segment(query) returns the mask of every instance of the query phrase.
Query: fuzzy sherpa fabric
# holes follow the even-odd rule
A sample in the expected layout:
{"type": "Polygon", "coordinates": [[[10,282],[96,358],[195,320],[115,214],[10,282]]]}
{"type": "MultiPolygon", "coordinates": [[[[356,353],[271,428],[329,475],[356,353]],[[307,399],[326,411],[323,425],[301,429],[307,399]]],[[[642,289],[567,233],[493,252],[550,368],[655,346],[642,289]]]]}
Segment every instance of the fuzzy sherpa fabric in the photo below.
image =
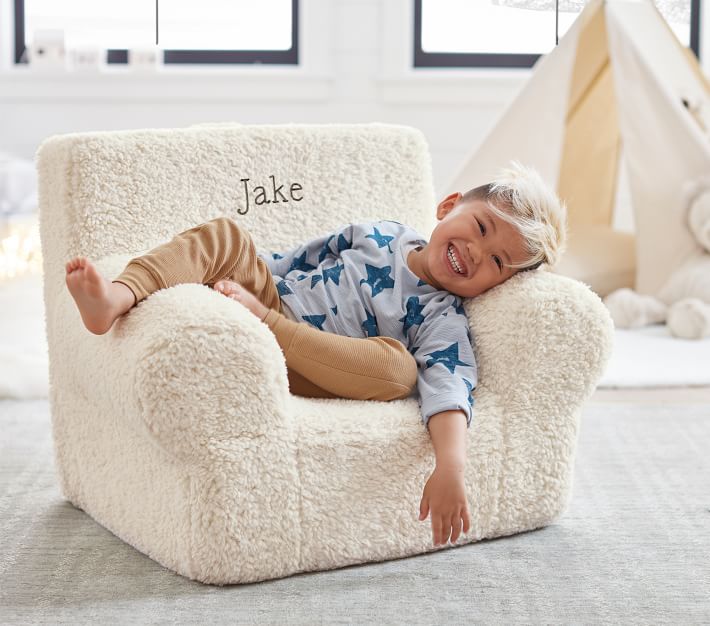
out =
{"type": "MultiPolygon", "coordinates": [[[[428,237],[434,225],[434,202],[429,151],[419,130],[385,124],[246,126],[226,124],[182,128],[71,134],[47,138],[37,153],[53,437],[62,495],[116,535],[166,567],[192,579],[214,584],[253,582],[303,572],[402,557],[434,550],[430,521],[417,521],[422,490],[435,462],[434,451],[414,398],[387,402],[302,398],[289,394],[284,358],[270,329],[239,304],[200,284],[185,284],[158,291],[123,316],[105,336],[86,331],[64,281],[66,260],[80,254],[91,258],[106,277],[115,277],[128,261],[180,231],[223,214],[245,224],[259,246],[284,249],[349,221],[391,219],[410,224],[428,237]]],[[[474,419],[468,432],[466,480],[473,527],[457,544],[539,528],[562,514],[568,502],[580,411],[603,371],[611,351],[612,323],[600,299],[584,284],[544,271],[521,274],[464,305],[471,324],[479,370],[474,419]]]]}

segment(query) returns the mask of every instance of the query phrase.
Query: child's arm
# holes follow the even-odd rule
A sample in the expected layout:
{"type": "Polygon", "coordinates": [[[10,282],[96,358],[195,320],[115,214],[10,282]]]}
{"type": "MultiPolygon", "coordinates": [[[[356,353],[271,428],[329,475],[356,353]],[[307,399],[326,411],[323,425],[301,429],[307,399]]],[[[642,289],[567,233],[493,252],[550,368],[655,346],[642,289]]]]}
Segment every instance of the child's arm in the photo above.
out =
{"type": "MultiPolygon", "coordinates": [[[[466,414],[468,428],[470,426],[473,414],[474,392],[477,382],[477,367],[468,323],[461,307],[455,309],[451,307],[448,311],[444,311],[447,315],[433,313],[425,317],[414,336],[410,340],[410,351],[419,364],[418,388],[422,418],[428,430],[428,420],[435,415],[446,411],[459,410],[466,414]]],[[[459,301],[454,298],[454,305],[459,301]]]]}
{"type": "Polygon", "coordinates": [[[463,470],[466,460],[467,422],[467,415],[462,410],[447,410],[432,415],[429,419],[428,428],[435,451],[436,461],[436,466],[447,467],[463,470]]]}
{"type": "Polygon", "coordinates": [[[425,520],[430,510],[434,545],[447,543],[451,534],[451,542],[455,543],[461,533],[461,525],[463,521],[463,532],[467,533],[470,528],[470,514],[465,491],[464,472],[466,459],[467,417],[462,410],[440,411],[429,418],[428,427],[435,450],[436,466],[425,486],[420,504],[420,521],[425,520]]]}
{"type": "Polygon", "coordinates": [[[473,397],[472,393],[477,381],[477,368],[473,351],[470,332],[463,308],[455,297],[450,309],[440,316],[430,315],[420,326],[414,341],[414,355],[419,364],[418,386],[422,416],[435,448],[436,466],[425,486],[420,504],[420,521],[425,520],[430,509],[434,543],[446,544],[451,533],[452,544],[458,540],[463,519],[463,532],[467,533],[470,527],[470,517],[464,482],[467,430],[472,419],[473,397]]]}

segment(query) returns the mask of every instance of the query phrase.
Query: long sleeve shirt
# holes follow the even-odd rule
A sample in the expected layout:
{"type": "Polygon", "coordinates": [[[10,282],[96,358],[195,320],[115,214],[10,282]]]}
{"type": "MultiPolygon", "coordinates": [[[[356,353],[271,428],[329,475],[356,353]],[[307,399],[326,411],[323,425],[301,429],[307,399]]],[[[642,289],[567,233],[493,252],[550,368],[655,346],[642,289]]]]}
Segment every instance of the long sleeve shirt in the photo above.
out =
{"type": "Polygon", "coordinates": [[[407,254],[416,247],[426,245],[427,241],[411,227],[394,221],[384,220],[346,225],[285,252],[257,251],[272,273],[285,311],[294,319],[306,322],[321,330],[352,337],[388,336],[400,340],[418,363],[417,394],[423,422],[426,427],[431,416],[442,411],[460,409],[465,413],[469,428],[472,420],[473,392],[477,383],[477,370],[468,322],[460,296],[435,288],[422,280],[407,266],[407,254]]]}

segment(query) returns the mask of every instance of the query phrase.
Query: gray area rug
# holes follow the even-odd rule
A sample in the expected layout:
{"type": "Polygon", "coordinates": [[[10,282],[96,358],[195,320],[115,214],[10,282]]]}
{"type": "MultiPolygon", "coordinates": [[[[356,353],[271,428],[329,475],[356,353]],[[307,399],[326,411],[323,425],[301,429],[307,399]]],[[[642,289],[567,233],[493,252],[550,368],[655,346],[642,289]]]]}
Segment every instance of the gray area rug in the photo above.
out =
{"type": "Polygon", "coordinates": [[[555,524],[539,530],[414,557],[244,585],[213,587],[182,578],[133,549],[60,497],[56,480],[47,400],[21,401],[0,401],[0,623],[5,624],[350,624],[709,624],[710,615],[710,408],[706,405],[665,405],[593,404],[584,410],[570,508],[555,524]]]}

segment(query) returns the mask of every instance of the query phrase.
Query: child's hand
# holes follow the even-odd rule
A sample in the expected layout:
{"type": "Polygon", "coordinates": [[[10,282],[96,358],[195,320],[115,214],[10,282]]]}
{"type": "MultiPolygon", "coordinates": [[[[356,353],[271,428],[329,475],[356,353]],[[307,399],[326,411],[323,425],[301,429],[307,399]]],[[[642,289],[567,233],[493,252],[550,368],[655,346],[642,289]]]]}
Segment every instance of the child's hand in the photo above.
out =
{"type": "Polygon", "coordinates": [[[433,539],[434,545],[446,544],[451,533],[451,544],[455,543],[460,534],[463,519],[463,532],[467,533],[470,528],[470,516],[462,471],[451,468],[443,468],[437,466],[427,481],[425,486],[420,504],[420,521],[425,520],[430,510],[433,539]]]}
{"type": "Polygon", "coordinates": [[[214,289],[239,302],[262,321],[270,309],[262,303],[249,291],[240,284],[236,282],[228,280],[221,280],[214,284],[214,289]]]}

